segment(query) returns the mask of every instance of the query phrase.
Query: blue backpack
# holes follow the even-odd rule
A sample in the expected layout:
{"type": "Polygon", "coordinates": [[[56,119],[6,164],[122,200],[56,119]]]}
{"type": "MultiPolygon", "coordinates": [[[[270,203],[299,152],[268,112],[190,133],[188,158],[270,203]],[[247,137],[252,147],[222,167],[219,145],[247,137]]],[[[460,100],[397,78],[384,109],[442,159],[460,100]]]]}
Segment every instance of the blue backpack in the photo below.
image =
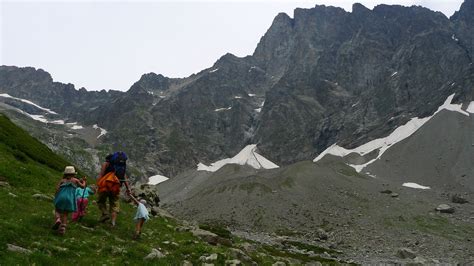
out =
{"type": "Polygon", "coordinates": [[[112,154],[110,161],[111,170],[113,170],[120,181],[123,182],[125,181],[126,167],[126,162],[128,158],[125,152],[120,151],[112,154]]]}

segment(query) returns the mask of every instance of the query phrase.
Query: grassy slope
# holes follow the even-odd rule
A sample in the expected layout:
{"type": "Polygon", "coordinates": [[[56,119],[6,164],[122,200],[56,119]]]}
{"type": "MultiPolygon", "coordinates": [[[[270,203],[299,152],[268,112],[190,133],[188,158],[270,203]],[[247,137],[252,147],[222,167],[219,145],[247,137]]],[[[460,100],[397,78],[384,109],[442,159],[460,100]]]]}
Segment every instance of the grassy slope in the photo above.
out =
{"type": "MultiPolygon", "coordinates": [[[[178,232],[174,229],[179,226],[176,221],[162,217],[153,218],[145,224],[142,240],[132,242],[134,208],[127,204],[122,204],[122,211],[119,216],[117,228],[112,229],[106,224],[99,224],[97,220],[99,216],[97,206],[89,205],[89,212],[81,224],[75,223],[69,224],[66,235],[62,237],[55,234],[50,228],[53,221],[53,205],[51,201],[33,199],[32,194],[39,193],[53,196],[55,186],[67,161],[56,155],[45,146],[9,121],[5,116],[0,114],[0,181],[7,181],[10,187],[0,187],[0,258],[0,265],[32,264],[47,265],[82,264],[80,265],[140,264],[145,263],[143,259],[153,248],[160,248],[167,256],[161,259],[146,262],[151,264],[176,265],[186,259],[194,263],[199,263],[199,257],[213,253],[219,254],[216,264],[223,265],[226,259],[233,259],[228,247],[208,245],[188,232],[178,232]],[[13,244],[32,250],[33,254],[27,255],[7,251],[7,244],[13,244]],[[175,242],[179,245],[165,244],[165,241],[175,242]]],[[[297,258],[303,261],[310,261],[319,259],[292,254],[282,250],[276,250],[260,245],[255,253],[249,254],[258,264],[269,265],[277,260],[286,260],[283,258],[297,258]]],[[[243,240],[234,239],[235,244],[243,240]]]]}

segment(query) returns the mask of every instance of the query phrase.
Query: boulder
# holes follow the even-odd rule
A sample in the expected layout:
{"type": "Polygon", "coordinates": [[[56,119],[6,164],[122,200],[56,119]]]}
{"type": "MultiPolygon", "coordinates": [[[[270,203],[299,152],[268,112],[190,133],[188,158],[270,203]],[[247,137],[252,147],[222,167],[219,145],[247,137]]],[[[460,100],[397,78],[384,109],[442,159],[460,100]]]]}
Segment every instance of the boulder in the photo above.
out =
{"type": "Polygon", "coordinates": [[[135,196],[139,198],[145,199],[147,202],[151,207],[158,207],[159,205],[160,200],[159,196],[158,187],[154,185],[144,184],[135,184],[137,185],[133,186],[132,191],[135,196]]]}
{"type": "Polygon", "coordinates": [[[193,263],[189,261],[185,260],[181,263],[181,266],[193,266],[193,263]]]}
{"type": "Polygon", "coordinates": [[[4,181],[0,181],[0,187],[10,187],[9,183],[4,181]]]}
{"type": "Polygon", "coordinates": [[[272,266],[286,266],[286,263],[284,262],[278,261],[274,263],[273,262],[272,266]]]}
{"type": "Polygon", "coordinates": [[[30,250],[26,249],[22,247],[11,244],[7,244],[7,250],[10,251],[18,253],[26,254],[30,254],[33,252],[30,250]]]}
{"type": "Polygon", "coordinates": [[[52,201],[53,199],[52,197],[44,194],[37,193],[37,194],[32,195],[32,197],[39,200],[52,201]]]}
{"type": "Polygon", "coordinates": [[[215,245],[219,244],[227,246],[231,246],[232,242],[228,239],[223,238],[211,232],[201,229],[198,228],[191,231],[191,233],[195,236],[212,245],[215,245]]]}
{"type": "Polygon", "coordinates": [[[252,261],[252,258],[251,258],[241,250],[239,249],[234,248],[230,248],[230,250],[231,256],[236,258],[240,260],[245,262],[249,262],[252,261]]]}
{"type": "Polygon", "coordinates": [[[435,210],[440,212],[443,213],[454,213],[455,211],[456,210],[452,207],[446,204],[440,204],[435,210]]]}
{"type": "Polygon", "coordinates": [[[410,249],[408,248],[402,248],[397,251],[397,256],[402,259],[413,259],[417,257],[416,253],[410,249]]]}
{"type": "Polygon", "coordinates": [[[400,197],[399,196],[399,194],[397,193],[391,193],[390,196],[394,198],[400,197]]]}
{"type": "Polygon", "coordinates": [[[156,206],[152,206],[151,209],[151,214],[154,216],[159,216],[169,218],[173,218],[174,220],[174,216],[173,216],[167,211],[163,209],[156,206]]]}
{"type": "Polygon", "coordinates": [[[151,253],[150,253],[143,259],[148,260],[157,259],[165,257],[165,256],[162,252],[157,249],[152,249],[151,253]]]}
{"type": "Polygon", "coordinates": [[[242,265],[242,262],[241,261],[237,259],[232,259],[234,260],[227,260],[225,261],[225,265],[233,266],[237,266],[242,265]]]}
{"type": "Polygon", "coordinates": [[[454,203],[462,204],[469,203],[469,201],[464,198],[460,195],[459,194],[455,194],[451,197],[451,201],[454,203]]]}
{"type": "Polygon", "coordinates": [[[322,240],[327,240],[328,238],[328,234],[324,229],[320,228],[318,229],[317,229],[316,233],[318,238],[322,240]]]}

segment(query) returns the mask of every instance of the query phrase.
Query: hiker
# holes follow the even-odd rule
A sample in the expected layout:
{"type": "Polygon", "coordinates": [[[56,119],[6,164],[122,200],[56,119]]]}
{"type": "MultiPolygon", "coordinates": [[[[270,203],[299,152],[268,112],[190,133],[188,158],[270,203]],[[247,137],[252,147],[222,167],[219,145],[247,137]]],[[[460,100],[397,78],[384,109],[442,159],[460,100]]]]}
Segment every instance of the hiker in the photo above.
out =
{"type": "Polygon", "coordinates": [[[106,161],[103,165],[97,181],[98,191],[98,198],[97,202],[102,215],[99,220],[101,223],[111,219],[112,227],[115,227],[117,215],[120,210],[119,207],[119,196],[121,187],[124,183],[128,195],[131,194],[128,182],[128,177],[126,173],[126,167],[127,155],[123,152],[119,151],[109,155],[106,157],[106,161]],[[109,210],[107,210],[107,199],[109,202],[109,210]]]}
{"type": "Polygon", "coordinates": [[[76,203],[76,190],[77,186],[85,187],[85,181],[76,178],[76,172],[74,166],[65,166],[64,174],[61,180],[56,187],[56,191],[55,195],[54,202],[56,217],[55,223],[53,226],[53,230],[57,229],[59,234],[64,235],[66,230],[68,214],[72,212],[75,212],[77,208],[76,203]]]}
{"type": "Polygon", "coordinates": [[[130,197],[134,202],[137,206],[137,211],[134,218],[135,222],[136,222],[135,233],[133,237],[135,239],[139,239],[140,237],[142,228],[144,223],[149,219],[149,215],[148,211],[145,206],[146,202],[146,200],[142,199],[138,200],[132,195],[130,193],[130,197]]]}
{"type": "Polygon", "coordinates": [[[77,209],[72,215],[72,220],[74,221],[78,221],[82,219],[85,215],[88,204],[88,200],[89,196],[95,194],[96,188],[95,190],[95,185],[89,186],[87,186],[87,178],[83,177],[84,182],[86,182],[86,186],[83,190],[83,188],[78,188],[76,189],[77,209]]]}

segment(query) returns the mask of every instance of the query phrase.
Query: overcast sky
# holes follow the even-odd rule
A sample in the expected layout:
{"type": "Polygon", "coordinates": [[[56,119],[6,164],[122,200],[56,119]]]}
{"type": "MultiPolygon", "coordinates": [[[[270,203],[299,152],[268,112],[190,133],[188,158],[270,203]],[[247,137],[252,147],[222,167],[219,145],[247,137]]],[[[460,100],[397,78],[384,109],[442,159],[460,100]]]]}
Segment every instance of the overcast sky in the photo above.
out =
{"type": "MultiPolygon", "coordinates": [[[[281,11],[293,16],[293,10],[298,7],[309,8],[317,4],[339,6],[350,12],[354,1],[340,0],[294,1],[290,0],[232,1],[155,1],[129,2],[103,1],[98,3],[90,1],[56,1],[52,2],[32,1],[0,1],[0,64],[42,68],[50,73],[55,81],[75,84],[77,88],[84,87],[89,90],[111,89],[126,90],[145,73],[152,72],[159,73],[171,77],[184,77],[211,66],[219,57],[229,52],[241,57],[252,54],[259,40],[269,27],[274,17],[281,11]]],[[[371,1],[359,0],[370,9],[379,4],[421,5],[443,13],[449,17],[461,6],[462,0],[383,0],[371,1]]]]}

